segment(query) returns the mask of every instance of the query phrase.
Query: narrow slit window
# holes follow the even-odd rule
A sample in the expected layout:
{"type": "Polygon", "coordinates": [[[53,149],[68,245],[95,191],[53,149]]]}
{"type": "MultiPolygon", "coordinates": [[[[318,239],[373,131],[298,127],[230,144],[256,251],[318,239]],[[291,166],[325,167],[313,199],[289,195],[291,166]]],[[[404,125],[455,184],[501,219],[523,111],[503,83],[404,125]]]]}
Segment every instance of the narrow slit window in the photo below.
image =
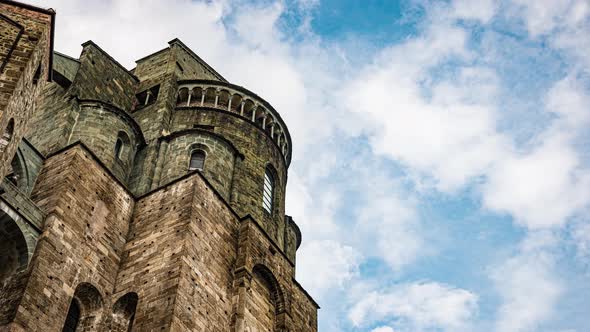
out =
{"type": "Polygon", "coordinates": [[[189,167],[189,171],[196,170],[198,170],[203,171],[205,159],[206,156],[204,151],[200,150],[194,150],[191,155],[189,167]]]}
{"type": "Polygon", "coordinates": [[[121,131],[118,134],[115,144],[114,150],[114,154],[116,159],[122,161],[127,162],[130,154],[130,146],[131,146],[129,137],[125,132],[121,131]]]}
{"type": "Polygon", "coordinates": [[[272,213],[274,188],[275,183],[273,174],[271,170],[267,168],[265,172],[264,180],[263,197],[263,207],[268,213],[272,213]]]}
{"type": "Polygon", "coordinates": [[[118,137],[115,146],[115,154],[116,158],[121,159],[121,153],[123,145],[123,143],[121,139],[119,138],[118,137]]]}

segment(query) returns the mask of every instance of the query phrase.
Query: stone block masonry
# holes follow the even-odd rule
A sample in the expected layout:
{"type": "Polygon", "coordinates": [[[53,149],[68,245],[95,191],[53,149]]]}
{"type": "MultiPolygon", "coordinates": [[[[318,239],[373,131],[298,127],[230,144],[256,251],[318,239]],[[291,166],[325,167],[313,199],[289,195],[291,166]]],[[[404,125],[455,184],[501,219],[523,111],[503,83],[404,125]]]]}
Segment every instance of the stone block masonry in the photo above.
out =
{"type": "MultiPolygon", "coordinates": [[[[303,238],[293,219],[285,214],[287,174],[292,154],[292,142],[285,122],[269,103],[245,88],[229,83],[178,39],[171,40],[168,47],[137,61],[137,67],[129,71],[92,41],[85,42],[79,59],[52,52],[56,66],[43,65],[43,75],[55,77],[53,82],[39,85],[33,66],[50,62],[44,51],[50,34],[42,28],[44,20],[37,17],[30,18],[39,29],[26,53],[14,53],[23,70],[13,90],[0,89],[8,94],[0,125],[7,127],[6,114],[15,122],[0,158],[4,178],[0,186],[0,331],[88,331],[317,332],[317,305],[295,279],[296,251],[303,238]]],[[[19,4],[16,18],[31,6],[19,4]]],[[[0,39],[15,31],[3,28],[0,39]]],[[[0,8],[7,8],[5,0],[0,0],[0,8]]]]}

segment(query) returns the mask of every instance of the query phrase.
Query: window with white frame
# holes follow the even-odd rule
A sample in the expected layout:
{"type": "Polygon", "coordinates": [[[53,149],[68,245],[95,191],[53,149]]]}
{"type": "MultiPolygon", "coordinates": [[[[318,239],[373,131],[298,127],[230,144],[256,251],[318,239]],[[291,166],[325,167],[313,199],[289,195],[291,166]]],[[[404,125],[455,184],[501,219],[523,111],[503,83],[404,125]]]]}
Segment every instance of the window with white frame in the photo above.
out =
{"type": "Polygon", "coordinates": [[[263,207],[267,212],[272,214],[274,194],[275,179],[273,173],[271,169],[267,167],[265,173],[264,179],[263,198],[263,207]]]}

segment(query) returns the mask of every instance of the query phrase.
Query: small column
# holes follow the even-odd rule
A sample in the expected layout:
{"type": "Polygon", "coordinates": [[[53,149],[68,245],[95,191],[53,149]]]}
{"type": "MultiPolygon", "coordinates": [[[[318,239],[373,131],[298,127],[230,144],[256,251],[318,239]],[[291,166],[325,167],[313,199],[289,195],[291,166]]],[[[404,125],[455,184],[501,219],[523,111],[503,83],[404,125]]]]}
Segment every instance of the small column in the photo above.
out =
{"type": "Polygon", "coordinates": [[[281,146],[281,136],[279,132],[277,144],[280,146],[281,146]]]}
{"type": "Polygon", "coordinates": [[[267,114],[265,113],[263,117],[262,127],[264,131],[266,127],[266,120],[267,114]]]}
{"type": "Polygon", "coordinates": [[[229,98],[227,111],[230,112],[231,112],[232,98],[232,96],[229,97],[229,98]]]}
{"type": "Polygon", "coordinates": [[[241,102],[240,111],[240,115],[242,116],[244,115],[244,111],[245,103],[244,101],[241,102]]]}
{"type": "Polygon", "coordinates": [[[206,93],[206,89],[202,89],[201,105],[201,107],[205,105],[204,104],[206,93]]]}
{"type": "Polygon", "coordinates": [[[218,106],[219,94],[219,90],[216,90],[215,94],[215,98],[214,107],[216,108],[218,106]]]}
{"type": "Polygon", "coordinates": [[[271,138],[274,138],[274,132],[275,124],[274,121],[271,127],[271,138]]]}
{"type": "Polygon", "coordinates": [[[255,120],[256,110],[258,106],[256,104],[252,109],[252,117],[251,121],[254,122],[255,122],[255,120]]]}
{"type": "Polygon", "coordinates": [[[192,93],[192,90],[190,90],[188,95],[187,102],[186,106],[188,107],[190,105],[192,93]]]}
{"type": "Polygon", "coordinates": [[[151,94],[151,92],[149,89],[147,92],[146,99],[144,105],[147,105],[149,102],[151,94]]]}

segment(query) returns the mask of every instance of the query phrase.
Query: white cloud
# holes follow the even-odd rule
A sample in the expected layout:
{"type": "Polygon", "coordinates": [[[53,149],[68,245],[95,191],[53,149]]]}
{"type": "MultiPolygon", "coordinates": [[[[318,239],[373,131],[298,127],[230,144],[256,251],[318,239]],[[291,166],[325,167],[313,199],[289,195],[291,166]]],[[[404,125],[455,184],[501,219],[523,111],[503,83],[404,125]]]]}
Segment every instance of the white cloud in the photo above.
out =
{"type": "Polygon", "coordinates": [[[552,32],[555,28],[572,27],[581,23],[590,12],[590,4],[584,0],[545,0],[541,1],[527,0],[512,0],[516,6],[513,10],[519,15],[523,16],[525,23],[530,34],[534,37],[552,32]]]}
{"type": "Polygon", "coordinates": [[[590,263],[590,224],[585,219],[584,222],[577,223],[574,227],[572,232],[572,236],[576,246],[577,250],[577,255],[580,259],[588,264],[590,263]]]}
{"type": "Polygon", "coordinates": [[[494,15],[496,11],[496,5],[495,1],[491,0],[469,1],[471,0],[455,0],[452,4],[452,10],[451,17],[463,19],[473,19],[482,21],[483,23],[487,23],[494,15]]]}
{"type": "Polygon", "coordinates": [[[590,184],[588,174],[577,172],[579,165],[576,153],[571,147],[558,141],[545,143],[528,155],[510,157],[501,161],[489,175],[489,181],[484,187],[484,202],[487,207],[495,210],[508,212],[515,217],[516,221],[530,228],[538,228],[559,226],[563,225],[572,214],[588,203],[589,193],[588,185],[590,184]]]}
{"type": "Polygon", "coordinates": [[[378,292],[374,291],[368,293],[353,306],[349,313],[349,318],[355,326],[361,326],[383,320],[396,320],[389,325],[398,326],[403,330],[416,331],[432,328],[438,328],[448,331],[457,331],[467,328],[474,317],[477,310],[477,295],[469,291],[433,282],[422,282],[396,285],[388,289],[383,289],[378,292]]]}
{"type": "Polygon", "coordinates": [[[360,241],[368,241],[364,248],[369,251],[369,247],[374,246],[376,256],[383,258],[394,271],[399,271],[404,267],[415,262],[418,258],[427,253],[429,249],[425,241],[419,218],[416,215],[412,203],[401,199],[392,191],[380,196],[377,189],[375,193],[375,187],[368,186],[367,190],[373,191],[368,196],[368,200],[361,210],[359,215],[355,232],[360,241]]]}
{"type": "Polygon", "coordinates": [[[348,282],[357,277],[359,265],[362,258],[360,253],[350,246],[344,246],[337,242],[328,240],[322,241],[310,241],[304,244],[300,249],[298,253],[299,257],[297,274],[310,293],[316,295],[320,295],[332,289],[336,289],[340,288],[348,282]]]}
{"type": "MultiPolygon", "coordinates": [[[[451,195],[476,182],[485,208],[512,215],[517,223],[531,230],[559,227],[588,206],[590,199],[590,175],[575,141],[577,136],[587,130],[590,118],[588,88],[576,78],[590,66],[589,8],[588,1],[516,1],[511,16],[522,17],[531,37],[547,37],[550,46],[565,52],[574,59],[570,74],[547,93],[545,113],[553,115],[552,122],[523,145],[518,147],[510,133],[497,130],[502,114],[513,110],[497,108],[504,78],[481,59],[486,55],[471,46],[470,31],[456,20],[476,20],[485,25],[501,14],[498,2],[458,0],[427,8],[426,20],[419,25],[419,31],[398,44],[383,49],[367,60],[369,66],[352,68],[339,44],[328,45],[310,32],[309,17],[304,19],[296,42],[277,27],[277,21],[286,10],[284,1],[276,1],[265,7],[223,0],[203,1],[74,1],[58,0],[51,3],[57,10],[56,50],[77,56],[82,42],[92,39],[130,69],[134,60],[165,47],[168,40],[178,37],[231,81],[254,91],[273,104],[288,124],[294,143],[294,157],[289,176],[287,213],[293,215],[303,231],[304,242],[298,254],[298,277],[313,295],[344,288],[359,280],[359,266],[365,257],[376,256],[383,259],[396,273],[436,250],[417,211],[420,205],[414,192],[404,192],[400,184],[387,175],[375,154],[351,155],[339,152],[342,142],[365,133],[374,152],[398,162],[420,190],[436,189],[451,195]],[[337,220],[337,212],[344,210],[357,220],[337,220]],[[337,173],[339,168],[347,168],[346,177],[337,173]],[[352,224],[350,229],[341,226],[345,222],[352,224]],[[359,158],[359,165],[347,161],[359,158]]],[[[372,332],[411,331],[439,327],[453,332],[470,323],[477,312],[477,295],[467,290],[433,282],[399,284],[369,292],[350,310],[349,318],[359,326],[380,320],[395,321],[372,332]]],[[[526,331],[552,312],[562,287],[553,273],[554,261],[538,242],[550,241],[537,236],[526,241],[519,254],[494,268],[493,280],[504,301],[499,312],[498,331],[526,331]]],[[[581,255],[590,251],[590,230],[581,223],[572,233],[581,255]]],[[[319,5],[319,0],[297,0],[297,6],[306,13],[319,5]]],[[[491,49],[505,45],[485,45],[491,49]]]]}
{"type": "Polygon", "coordinates": [[[549,249],[557,242],[550,234],[544,233],[539,234],[533,233],[523,243],[520,252],[506,261],[492,268],[491,276],[502,299],[502,303],[499,309],[496,320],[496,331],[501,332],[511,332],[536,331],[543,322],[551,319],[556,313],[556,304],[563,291],[563,286],[555,274],[554,268],[555,264],[553,256],[549,249]]]}
{"type": "Polygon", "coordinates": [[[392,47],[382,52],[378,61],[365,70],[346,90],[347,103],[352,111],[361,112],[372,120],[374,128],[371,142],[376,152],[391,157],[425,176],[432,176],[438,189],[451,192],[464,185],[474,177],[484,173],[491,163],[504,157],[507,144],[505,137],[496,132],[495,113],[489,102],[495,98],[497,80],[493,71],[486,68],[474,66],[459,67],[458,74],[446,77],[441,74],[433,75],[431,71],[449,59],[468,61],[472,56],[465,45],[466,31],[445,23],[429,27],[424,35],[392,47]]]}
{"type": "MultiPolygon", "coordinates": [[[[415,176],[420,184],[431,183],[439,190],[451,194],[471,183],[481,184],[483,206],[495,211],[508,213],[520,224],[530,228],[562,226],[573,216],[590,203],[590,172],[582,163],[579,149],[574,145],[575,137],[590,123],[590,101],[583,83],[572,74],[557,83],[547,94],[545,112],[555,116],[550,126],[530,139],[524,147],[518,146],[510,132],[501,132],[498,128],[499,117],[505,110],[499,109],[498,90],[503,83],[492,69],[471,63],[475,51],[466,46],[466,31],[449,23],[449,19],[439,18],[426,27],[422,35],[384,50],[376,62],[366,68],[346,89],[347,104],[351,110],[361,113],[373,121],[370,141],[375,152],[389,157],[407,166],[409,175],[415,176]],[[449,72],[440,69],[452,59],[455,71],[449,72]]],[[[464,10],[472,10],[458,3],[454,3],[464,10]]],[[[484,10],[492,16],[494,10],[484,10]]]]}
{"type": "Polygon", "coordinates": [[[483,187],[484,204],[489,208],[510,213],[518,222],[532,229],[539,228],[561,226],[590,203],[590,170],[582,164],[580,153],[573,144],[577,136],[583,132],[589,123],[590,117],[588,110],[590,99],[574,78],[567,77],[554,85],[547,95],[547,111],[557,116],[550,126],[539,135],[537,146],[524,153],[515,153],[497,162],[488,175],[488,181],[483,187]]]}
{"type": "Polygon", "coordinates": [[[378,327],[372,330],[371,332],[395,332],[391,327],[387,326],[380,326],[382,327],[378,327]]]}

